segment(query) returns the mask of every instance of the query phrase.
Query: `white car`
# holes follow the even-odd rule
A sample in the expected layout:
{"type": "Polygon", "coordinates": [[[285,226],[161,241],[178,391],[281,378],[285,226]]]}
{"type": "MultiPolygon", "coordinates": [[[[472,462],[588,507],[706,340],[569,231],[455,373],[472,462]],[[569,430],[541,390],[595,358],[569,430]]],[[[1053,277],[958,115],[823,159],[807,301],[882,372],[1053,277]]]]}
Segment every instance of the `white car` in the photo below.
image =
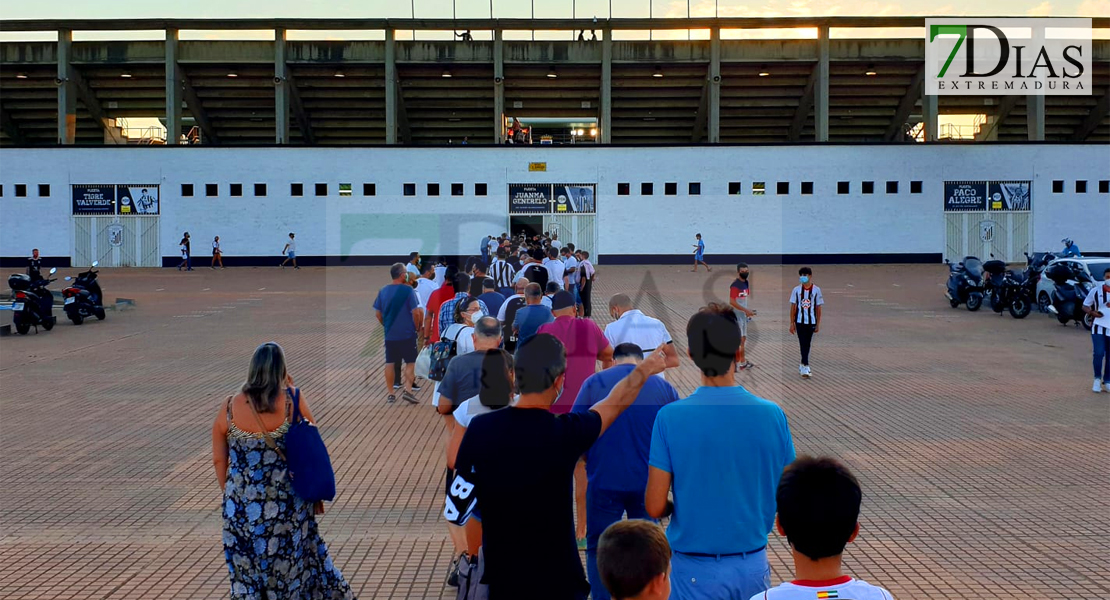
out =
{"type": "MultiPolygon", "coordinates": [[[[1096,283],[1102,281],[1104,271],[1110,267],[1110,258],[1102,257],[1066,257],[1052,260],[1046,266],[1045,271],[1058,263],[1070,262],[1079,264],[1096,283]]],[[[1051,303],[1051,295],[1055,285],[1051,279],[1043,275],[1037,284],[1036,294],[1038,306],[1041,312],[1048,312],[1048,308],[1051,303]]]]}

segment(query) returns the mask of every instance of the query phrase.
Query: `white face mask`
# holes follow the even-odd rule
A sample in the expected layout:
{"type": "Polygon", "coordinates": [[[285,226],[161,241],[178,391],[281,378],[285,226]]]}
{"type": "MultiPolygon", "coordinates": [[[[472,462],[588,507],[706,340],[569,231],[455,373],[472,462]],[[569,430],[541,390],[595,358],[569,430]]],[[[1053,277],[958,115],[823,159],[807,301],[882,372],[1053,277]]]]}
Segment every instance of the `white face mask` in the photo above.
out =
{"type": "Polygon", "coordinates": [[[475,323],[479,320],[485,316],[485,312],[480,308],[475,311],[468,313],[470,316],[471,322],[475,323]]]}

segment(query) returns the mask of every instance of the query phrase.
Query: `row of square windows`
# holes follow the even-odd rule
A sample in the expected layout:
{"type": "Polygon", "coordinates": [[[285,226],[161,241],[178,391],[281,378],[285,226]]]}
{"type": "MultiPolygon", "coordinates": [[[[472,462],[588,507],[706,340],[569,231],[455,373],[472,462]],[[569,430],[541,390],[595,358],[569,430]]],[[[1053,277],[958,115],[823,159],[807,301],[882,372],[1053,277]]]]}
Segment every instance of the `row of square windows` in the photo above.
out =
{"type": "MultiPolygon", "coordinates": [[[[766,195],[767,182],[751,182],[751,195],[766,195]]],[[[205,197],[219,197],[219,184],[207,182],[204,186],[205,197]]],[[[228,183],[230,197],[243,197],[244,188],[242,183],[228,183]]],[[[267,197],[268,189],[267,183],[253,183],[254,197],[267,197]]],[[[291,183],[289,196],[301,198],[304,194],[304,183],[291,183]]],[[[314,183],[315,196],[323,197],[328,196],[330,186],[326,183],[314,183]]],[[[742,182],[728,182],[728,195],[740,195],[744,191],[742,182]]],[[[1083,194],[1088,193],[1088,180],[1074,180],[1074,193],[1083,194]]],[[[790,182],[775,182],[776,195],[790,195],[790,182]]],[[[463,196],[465,192],[465,183],[451,183],[449,192],[453,196],[463,196]]],[[[814,192],[814,182],[804,181],[800,183],[800,194],[811,196],[814,192]]],[[[640,183],[640,196],[650,196],[654,194],[654,184],[650,182],[640,183]]],[[[376,183],[362,183],[362,196],[376,196],[376,183]]],[[[426,196],[440,196],[440,183],[426,183],[426,196]]],[[[28,184],[14,184],[14,197],[28,197],[28,184]]],[[[837,184],[837,194],[851,194],[851,182],[840,180],[837,184]]],[[[484,183],[474,183],[474,196],[488,196],[488,186],[484,183]]],[[[875,194],[875,181],[862,181],[861,194],[875,194]]],[[[687,195],[701,195],[701,182],[688,182],[687,195]]],[[[404,183],[403,196],[417,196],[417,183],[404,183]]],[[[885,186],[886,194],[897,194],[899,190],[899,181],[886,181],[885,186]]],[[[665,182],[664,195],[677,195],[678,182],[665,182]]],[[[181,197],[194,197],[194,184],[181,184],[181,197]]],[[[1052,180],[1052,194],[1064,193],[1065,180],[1052,180]]],[[[617,195],[624,196],[630,195],[631,183],[617,183],[617,195]]],[[[1098,180],[1098,194],[1110,194],[1110,180],[1098,180]]],[[[51,195],[50,184],[37,184],[38,197],[47,197],[51,195]]],[[[352,196],[354,187],[350,184],[339,184],[339,196],[352,196]]],[[[910,194],[922,194],[922,181],[910,181],[910,194]]],[[[4,185],[0,183],[0,197],[4,196],[4,185]]]]}

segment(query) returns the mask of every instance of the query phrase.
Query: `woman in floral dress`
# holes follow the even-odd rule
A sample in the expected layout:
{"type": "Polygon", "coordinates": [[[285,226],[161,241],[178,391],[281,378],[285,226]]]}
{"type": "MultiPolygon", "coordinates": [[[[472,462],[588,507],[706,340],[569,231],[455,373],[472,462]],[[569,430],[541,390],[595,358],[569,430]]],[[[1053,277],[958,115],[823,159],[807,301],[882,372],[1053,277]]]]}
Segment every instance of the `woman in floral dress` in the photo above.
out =
{"type": "MultiPolygon", "coordinates": [[[[354,600],[354,595],[340,572],[335,566],[318,531],[315,515],[323,512],[322,503],[308,504],[293,492],[283,455],[285,447],[284,435],[290,424],[292,380],[287,373],[283,350],[271,341],[259,347],[252,357],[248,379],[240,393],[222,402],[213,426],[213,458],[217,479],[224,493],[221,511],[224,520],[223,545],[230,575],[232,600],[354,600]],[[280,453],[269,446],[265,436],[269,436],[280,453]]],[[[298,404],[305,419],[315,422],[303,397],[298,404]]]]}

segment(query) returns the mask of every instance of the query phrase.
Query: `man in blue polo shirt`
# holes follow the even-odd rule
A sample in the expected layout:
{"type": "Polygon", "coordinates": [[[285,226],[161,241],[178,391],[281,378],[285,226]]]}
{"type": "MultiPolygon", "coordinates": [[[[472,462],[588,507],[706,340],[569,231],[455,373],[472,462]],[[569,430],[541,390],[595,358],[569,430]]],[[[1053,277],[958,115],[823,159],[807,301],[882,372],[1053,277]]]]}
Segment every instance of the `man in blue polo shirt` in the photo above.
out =
{"type": "Polygon", "coordinates": [[[770,588],[770,569],[766,554],[767,537],[774,524],[776,508],[775,494],[782,471],[796,457],[787,421],[779,405],[753,395],[733,381],[741,342],[735,314],[728,306],[712,304],[695,314],[687,324],[688,353],[701,371],[701,385],[691,396],[660,409],[653,430],[645,501],[648,514],[655,518],[672,517],[667,533],[672,550],[672,600],[694,600],[724,598],[750,598],[770,588]],[[673,482],[673,503],[666,498],[673,482]]]}
{"type": "MultiPolygon", "coordinates": [[[[648,457],[653,426],[657,414],[662,407],[679,399],[675,388],[660,376],[651,376],[633,403],[594,444],[586,454],[587,488],[587,570],[592,600],[610,600],[610,595],[601,580],[597,565],[597,549],[600,536],[612,524],[619,521],[626,512],[629,519],[647,519],[644,492],[648,476],[648,457]]],[[[630,342],[615,346],[613,356],[614,366],[590,376],[583,385],[572,408],[573,413],[586,414],[593,405],[605,399],[620,381],[629,375],[644,358],[642,348],[630,342]]]]}

